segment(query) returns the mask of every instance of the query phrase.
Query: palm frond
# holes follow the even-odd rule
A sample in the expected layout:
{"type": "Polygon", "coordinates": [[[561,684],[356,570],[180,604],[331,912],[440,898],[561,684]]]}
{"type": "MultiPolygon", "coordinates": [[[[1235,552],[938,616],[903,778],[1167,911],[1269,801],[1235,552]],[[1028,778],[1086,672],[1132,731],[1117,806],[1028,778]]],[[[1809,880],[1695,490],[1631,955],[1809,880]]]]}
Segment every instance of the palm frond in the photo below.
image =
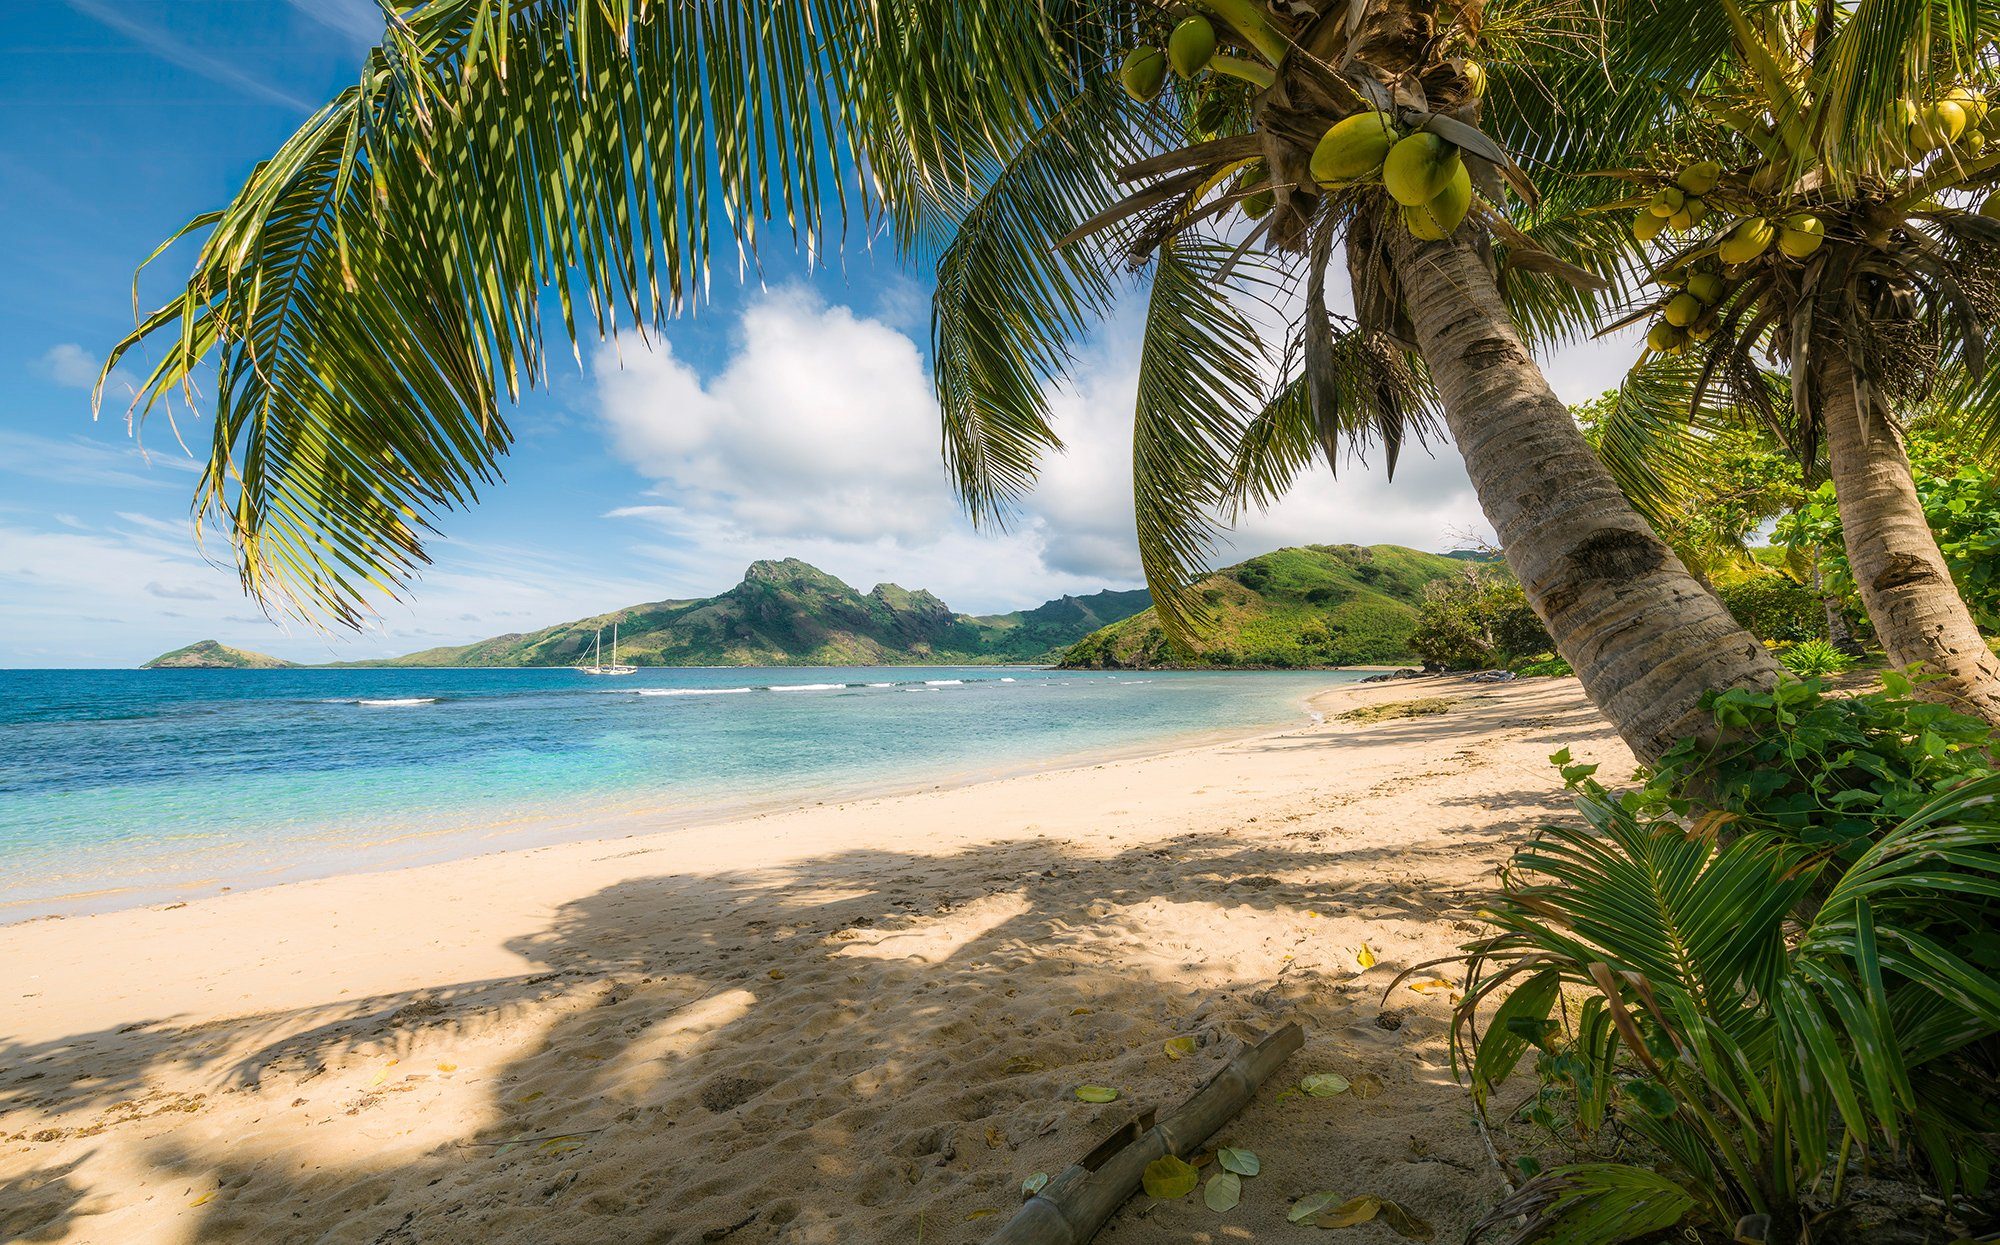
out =
{"type": "Polygon", "coordinates": [[[216,420],[196,520],[228,532],[245,587],[271,608],[358,626],[373,596],[398,593],[425,561],[424,537],[439,513],[466,504],[496,473],[511,440],[498,403],[546,377],[547,303],[570,341],[652,326],[703,296],[716,247],[734,245],[739,266],[753,263],[767,232],[814,252],[842,223],[884,213],[900,245],[919,250],[954,202],[980,185],[990,157],[1070,97],[1082,65],[1107,65],[1111,8],[1085,3],[816,0],[691,1],[640,6],[584,0],[433,0],[399,11],[356,84],[299,129],[209,224],[188,283],[112,351],[105,374],[142,342],[163,348],[134,405],[147,412],[212,385],[216,420]]]}

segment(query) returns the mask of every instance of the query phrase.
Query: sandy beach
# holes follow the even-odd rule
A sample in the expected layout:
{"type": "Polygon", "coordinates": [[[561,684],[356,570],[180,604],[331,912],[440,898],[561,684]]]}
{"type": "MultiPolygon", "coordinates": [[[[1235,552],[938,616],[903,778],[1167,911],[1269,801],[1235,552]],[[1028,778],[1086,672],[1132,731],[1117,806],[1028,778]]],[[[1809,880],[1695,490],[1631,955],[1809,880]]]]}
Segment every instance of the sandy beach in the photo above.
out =
{"type": "MultiPolygon", "coordinates": [[[[1495,1197],[1500,1180],[1447,1063],[1448,988],[1384,989],[1401,968],[1450,953],[1471,933],[1475,899],[1511,847],[1563,806],[1546,755],[1565,744],[1620,781],[1632,760],[1570,679],[1490,685],[1452,679],[1341,688],[1314,701],[1325,722],[1261,737],[938,791],[817,806],[720,826],[538,848],[391,872],[308,881],[184,904],[0,927],[0,1239],[80,1242],[950,1242],[983,1240],[1019,1202],[1022,1179],[1062,1168],[1141,1107],[1176,1105],[1224,1061],[1235,1036],[1300,1021],[1308,1043],[1220,1137],[1262,1157],[1235,1210],[1135,1197],[1098,1239],[1113,1243],[1295,1240],[1290,1203],[1317,1190],[1393,1197],[1451,1239],[1495,1197]],[[1368,723],[1340,717],[1358,705],[1447,699],[1447,712],[1368,723]],[[1348,1077],[1350,1092],[1324,1099],[1283,1092],[1320,1070],[1348,1077]],[[1079,1102],[1081,1084],[1117,1087],[1116,1103],[1079,1102]]],[[[1359,1243],[1400,1239],[1370,1223],[1341,1237],[1359,1243]]]]}

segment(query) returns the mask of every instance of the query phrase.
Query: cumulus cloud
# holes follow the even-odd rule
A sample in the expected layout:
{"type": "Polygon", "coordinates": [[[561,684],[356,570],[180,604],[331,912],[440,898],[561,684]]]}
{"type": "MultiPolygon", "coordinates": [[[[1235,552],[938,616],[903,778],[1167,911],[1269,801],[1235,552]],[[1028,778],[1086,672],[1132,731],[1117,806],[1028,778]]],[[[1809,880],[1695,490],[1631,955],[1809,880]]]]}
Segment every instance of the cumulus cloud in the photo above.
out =
{"type": "MultiPolygon", "coordinates": [[[[648,525],[651,535],[634,551],[662,565],[673,579],[713,592],[755,557],[800,556],[864,588],[880,578],[930,588],[961,609],[1008,609],[1058,594],[1140,582],[1130,486],[1131,414],[1137,382],[1138,337],[1130,323],[1109,324],[1048,400],[1066,451],[1046,459],[1038,485],[1005,532],[975,532],[957,507],[940,461],[936,407],[918,344],[895,326],[789,288],[768,295],[746,308],[722,363],[705,376],[662,341],[601,353],[596,366],[597,407],[615,451],[654,484],[651,497],[608,513],[648,525]]],[[[1217,545],[1219,563],[1298,542],[1398,543],[1433,549],[1448,547],[1457,533],[1487,531],[1460,464],[1448,445],[1408,452],[1393,484],[1366,464],[1305,473],[1290,497],[1268,511],[1248,514],[1217,545]]]]}
{"type": "Polygon", "coordinates": [[[48,349],[39,361],[44,374],[57,384],[69,388],[88,389],[95,385],[102,361],[76,343],[60,343],[48,349]]]}

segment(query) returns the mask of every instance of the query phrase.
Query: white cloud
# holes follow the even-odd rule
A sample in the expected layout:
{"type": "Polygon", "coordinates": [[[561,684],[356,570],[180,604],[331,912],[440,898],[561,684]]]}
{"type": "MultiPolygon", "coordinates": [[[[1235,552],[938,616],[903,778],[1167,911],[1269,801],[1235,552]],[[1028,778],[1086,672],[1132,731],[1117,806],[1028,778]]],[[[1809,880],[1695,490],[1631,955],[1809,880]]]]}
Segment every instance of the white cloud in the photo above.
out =
{"type": "Polygon", "coordinates": [[[102,361],[76,343],[60,343],[48,349],[40,360],[42,371],[57,384],[68,388],[89,389],[96,384],[102,361]]]}
{"type": "MultiPolygon", "coordinates": [[[[597,359],[598,408],[616,452],[657,485],[643,504],[615,507],[607,517],[641,520],[658,534],[633,551],[656,562],[691,594],[725,587],[748,560],[797,555],[864,589],[882,578],[933,590],[957,608],[976,611],[1017,608],[1058,594],[1140,582],[1130,486],[1131,418],[1137,375],[1137,338],[1128,323],[1109,324],[1049,403],[1066,450],[1045,460],[1039,483],[1005,533],[973,532],[951,493],[939,455],[936,406],[916,343],[894,327],[791,289],[764,296],[745,311],[728,358],[707,378],[675,356],[669,343],[625,343],[597,359]]],[[[1407,452],[1394,484],[1365,464],[1307,471],[1289,497],[1267,512],[1251,513],[1218,543],[1218,563],[1298,543],[1397,543],[1432,549],[1450,547],[1457,533],[1487,531],[1455,453],[1448,445],[1407,452]]]]}

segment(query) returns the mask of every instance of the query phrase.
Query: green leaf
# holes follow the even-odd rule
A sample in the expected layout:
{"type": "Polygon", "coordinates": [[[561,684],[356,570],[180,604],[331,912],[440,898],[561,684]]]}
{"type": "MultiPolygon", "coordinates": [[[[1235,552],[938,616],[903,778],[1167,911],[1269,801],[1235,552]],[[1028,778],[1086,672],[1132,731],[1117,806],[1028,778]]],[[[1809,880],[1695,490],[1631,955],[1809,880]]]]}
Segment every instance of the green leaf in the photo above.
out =
{"type": "Polygon", "coordinates": [[[1177,1060],[1192,1054],[1196,1047],[1196,1039],[1191,1036],[1181,1036],[1166,1040],[1163,1047],[1164,1052],[1169,1059],[1177,1060]]]}
{"type": "Polygon", "coordinates": [[[1208,1208],[1219,1213],[1234,1209],[1240,1203],[1242,1187],[1241,1177],[1233,1171],[1222,1171],[1211,1177],[1204,1188],[1203,1200],[1208,1208]]]}
{"type": "Polygon", "coordinates": [[[1299,1199],[1288,1213],[1288,1221],[1294,1223],[1303,1223],[1313,1218],[1323,1210],[1340,1200],[1341,1194],[1329,1191],[1320,1191],[1308,1195],[1299,1199]]]}
{"type": "Polygon", "coordinates": [[[1199,1170],[1176,1156],[1169,1154],[1154,1160],[1145,1167],[1142,1176],[1142,1185],[1148,1195],[1160,1200],[1170,1200],[1180,1198],[1193,1190],[1199,1182],[1199,1170]]]}
{"type": "Polygon", "coordinates": [[[1360,1195],[1324,1210],[1315,1215],[1312,1220],[1315,1226],[1325,1229],[1345,1228],[1372,1221],[1381,1211],[1383,1203],[1380,1198],[1370,1195],[1360,1195]]]}
{"type": "Polygon", "coordinates": [[[1336,1073],[1313,1073],[1302,1078],[1299,1087],[1303,1092],[1314,1097],[1330,1097],[1346,1092],[1350,1087],[1350,1081],[1345,1077],[1336,1073]]]}
{"type": "Polygon", "coordinates": [[[1074,1089],[1075,1096],[1082,1101],[1090,1103],[1108,1103],[1116,1100],[1120,1095],[1118,1089],[1096,1085],[1084,1085],[1074,1089]]]}
{"type": "Polygon", "coordinates": [[[1231,1147],[1223,1147],[1217,1151],[1218,1162],[1225,1170],[1241,1176],[1253,1177],[1259,1174],[1261,1165],[1257,1155],[1246,1149],[1231,1147]]]}
{"type": "Polygon", "coordinates": [[[1047,1172],[1035,1172],[1025,1179],[1022,1184],[1022,1192],[1025,1197],[1029,1197],[1041,1191],[1049,1183],[1050,1177],[1047,1172]]]}

